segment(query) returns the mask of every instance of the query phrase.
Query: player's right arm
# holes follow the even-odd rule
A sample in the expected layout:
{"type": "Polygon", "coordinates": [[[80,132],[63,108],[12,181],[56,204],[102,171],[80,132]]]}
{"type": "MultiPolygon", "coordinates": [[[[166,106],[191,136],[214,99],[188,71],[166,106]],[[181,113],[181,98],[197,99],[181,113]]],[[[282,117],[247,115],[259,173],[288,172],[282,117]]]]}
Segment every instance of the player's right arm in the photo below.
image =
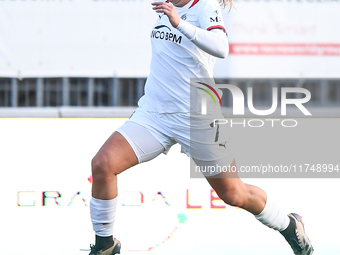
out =
{"type": "Polygon", "coordinates": [[[216,57],[220,58],[224,58],[228,55],[229,51],[229,47],[227,37],[223,31],[219,29],[215,29],[210,31],[199,28],[181,19],[177,29],[182,33],[198,47],[209,54],[216,57]]]}

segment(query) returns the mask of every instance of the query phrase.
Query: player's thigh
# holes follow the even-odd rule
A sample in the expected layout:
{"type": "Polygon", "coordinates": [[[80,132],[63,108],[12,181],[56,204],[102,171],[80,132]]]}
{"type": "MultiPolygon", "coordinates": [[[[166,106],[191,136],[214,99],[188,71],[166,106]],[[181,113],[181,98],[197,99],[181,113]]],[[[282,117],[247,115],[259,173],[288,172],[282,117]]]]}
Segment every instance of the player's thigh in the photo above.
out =
{"type": "Polygon", "coordinates": [[[156,138],[144,127],[134,122],[128,121],[111,135],[101,148],[95,157],[92,162],[94,168],[115,174],[118,174],[131,167],[139,163],[148,161],[156,157],[164,151],[164,148],[156,138]]]}
{"type": "Polygon", "coordinates": [[[124,137],[131,147],[137,159],[138,163],[146,162],[153,159],[165,151],[165,149],[161,142],[156,138],[157,136],[147,128],[136,122],[132,121],[127,121],[124,125],[120,127],[117,131],[124,137]]]}
{"type": "Polygon", "coordinates": [[[160,142],[144,127],[134,122],[128,121],[116,131],[111,136],[104,144],[95,157],[93,161],[98,163],[97,165],[99,169],[104,169],[105,171],[109,171],[115,174],[118,174],[127,169],[137,164],[151,160],[156,157],[164,151],[164,148],[160,142]]]}
{"type": "Polygon", "coordinates": [[[102,171],[107,174],[109,173],[118,174],[131,167],[139,163],[145,162],[156,157],[164,151],[164,148],[158,141],[146,128],[134,122],[128,121],[109,137],[92,161],[92,169],[95,171],[102,171]]]}
{"type": "Polygon", "coordinates": [[[137,164],[138,160],[131,146],[128,142],[123,135],[118,132],[114,132],[106,141],[95,156],[92,161],[92,168],[93,174],[102,174],[100,173],[109,174],[118,174],[127,169],[137,164]]]}

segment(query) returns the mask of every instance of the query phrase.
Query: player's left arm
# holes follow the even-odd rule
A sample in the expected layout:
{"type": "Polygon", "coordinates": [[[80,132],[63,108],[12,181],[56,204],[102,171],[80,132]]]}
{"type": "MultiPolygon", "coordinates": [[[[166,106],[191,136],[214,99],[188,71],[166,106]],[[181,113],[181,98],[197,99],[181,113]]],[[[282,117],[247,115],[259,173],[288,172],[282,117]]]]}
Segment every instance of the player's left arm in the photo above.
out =
{"type": "Polygon", "coordinates": [[[223,22],[219,5],[212,1],[211,0],[211,4],[206,5],[202,12],[198,13],[200,28],[193,25],[186,21],[182,20],[179,16],[177,11],[173,5],[165,2],[158,2],[152,3],[154,10],[159,13],[163,13],[168,16],[169,20],[173,27],[177,28],[181,32],[190,40],[197,46],[204,51],[216,57],[224,58],[228,55],[229,51],[229,47],[227,38],[223,22]]]}

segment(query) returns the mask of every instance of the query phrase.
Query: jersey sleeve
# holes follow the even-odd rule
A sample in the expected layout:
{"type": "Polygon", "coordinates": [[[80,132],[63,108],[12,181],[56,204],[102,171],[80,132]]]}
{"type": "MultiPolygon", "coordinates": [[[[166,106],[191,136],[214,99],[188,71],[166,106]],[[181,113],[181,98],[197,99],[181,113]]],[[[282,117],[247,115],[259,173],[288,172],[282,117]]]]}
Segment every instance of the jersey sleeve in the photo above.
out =
{"type": "Polygon", "coordinates": [[[217,0],[207,0],[204,4],[200,9],[198,17],[198,20],[201,28],[205,30],[212,31],[210,30],[218,29],[222,30],[226,33],[227,33],[225,27],[222,16],[221,8],[217,0]]]}

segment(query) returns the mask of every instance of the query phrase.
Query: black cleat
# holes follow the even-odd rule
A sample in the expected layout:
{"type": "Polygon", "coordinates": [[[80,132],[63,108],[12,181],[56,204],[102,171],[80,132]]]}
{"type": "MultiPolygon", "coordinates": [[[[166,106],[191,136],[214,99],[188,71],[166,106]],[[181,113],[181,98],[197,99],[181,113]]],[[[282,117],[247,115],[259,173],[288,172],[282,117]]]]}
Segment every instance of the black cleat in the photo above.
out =
{"type": "Polygon", "coordinates": [[[289,232],[288,234],[286,230],[281,232],[284,236],[287,241],[290,245],[293,250],[295,255],[312,255],[314,250],[312,246],[310,241],[305,232],[304,225],[301,218],[298,214],[292,213],[287,216],[290,218],[290,224],[287,230],[289,229],[293,230],[289,232]]]}
{"type": "Polygon", "coordinates": [[[121,246],[121,242],[115,239],[114,238],[114,243],[111,247],[104,250],[100,250],[98,251],[96,250],[94,245],[90,245],[91,251],[89,255],[109,255],[120,254],[121,246]]]}

